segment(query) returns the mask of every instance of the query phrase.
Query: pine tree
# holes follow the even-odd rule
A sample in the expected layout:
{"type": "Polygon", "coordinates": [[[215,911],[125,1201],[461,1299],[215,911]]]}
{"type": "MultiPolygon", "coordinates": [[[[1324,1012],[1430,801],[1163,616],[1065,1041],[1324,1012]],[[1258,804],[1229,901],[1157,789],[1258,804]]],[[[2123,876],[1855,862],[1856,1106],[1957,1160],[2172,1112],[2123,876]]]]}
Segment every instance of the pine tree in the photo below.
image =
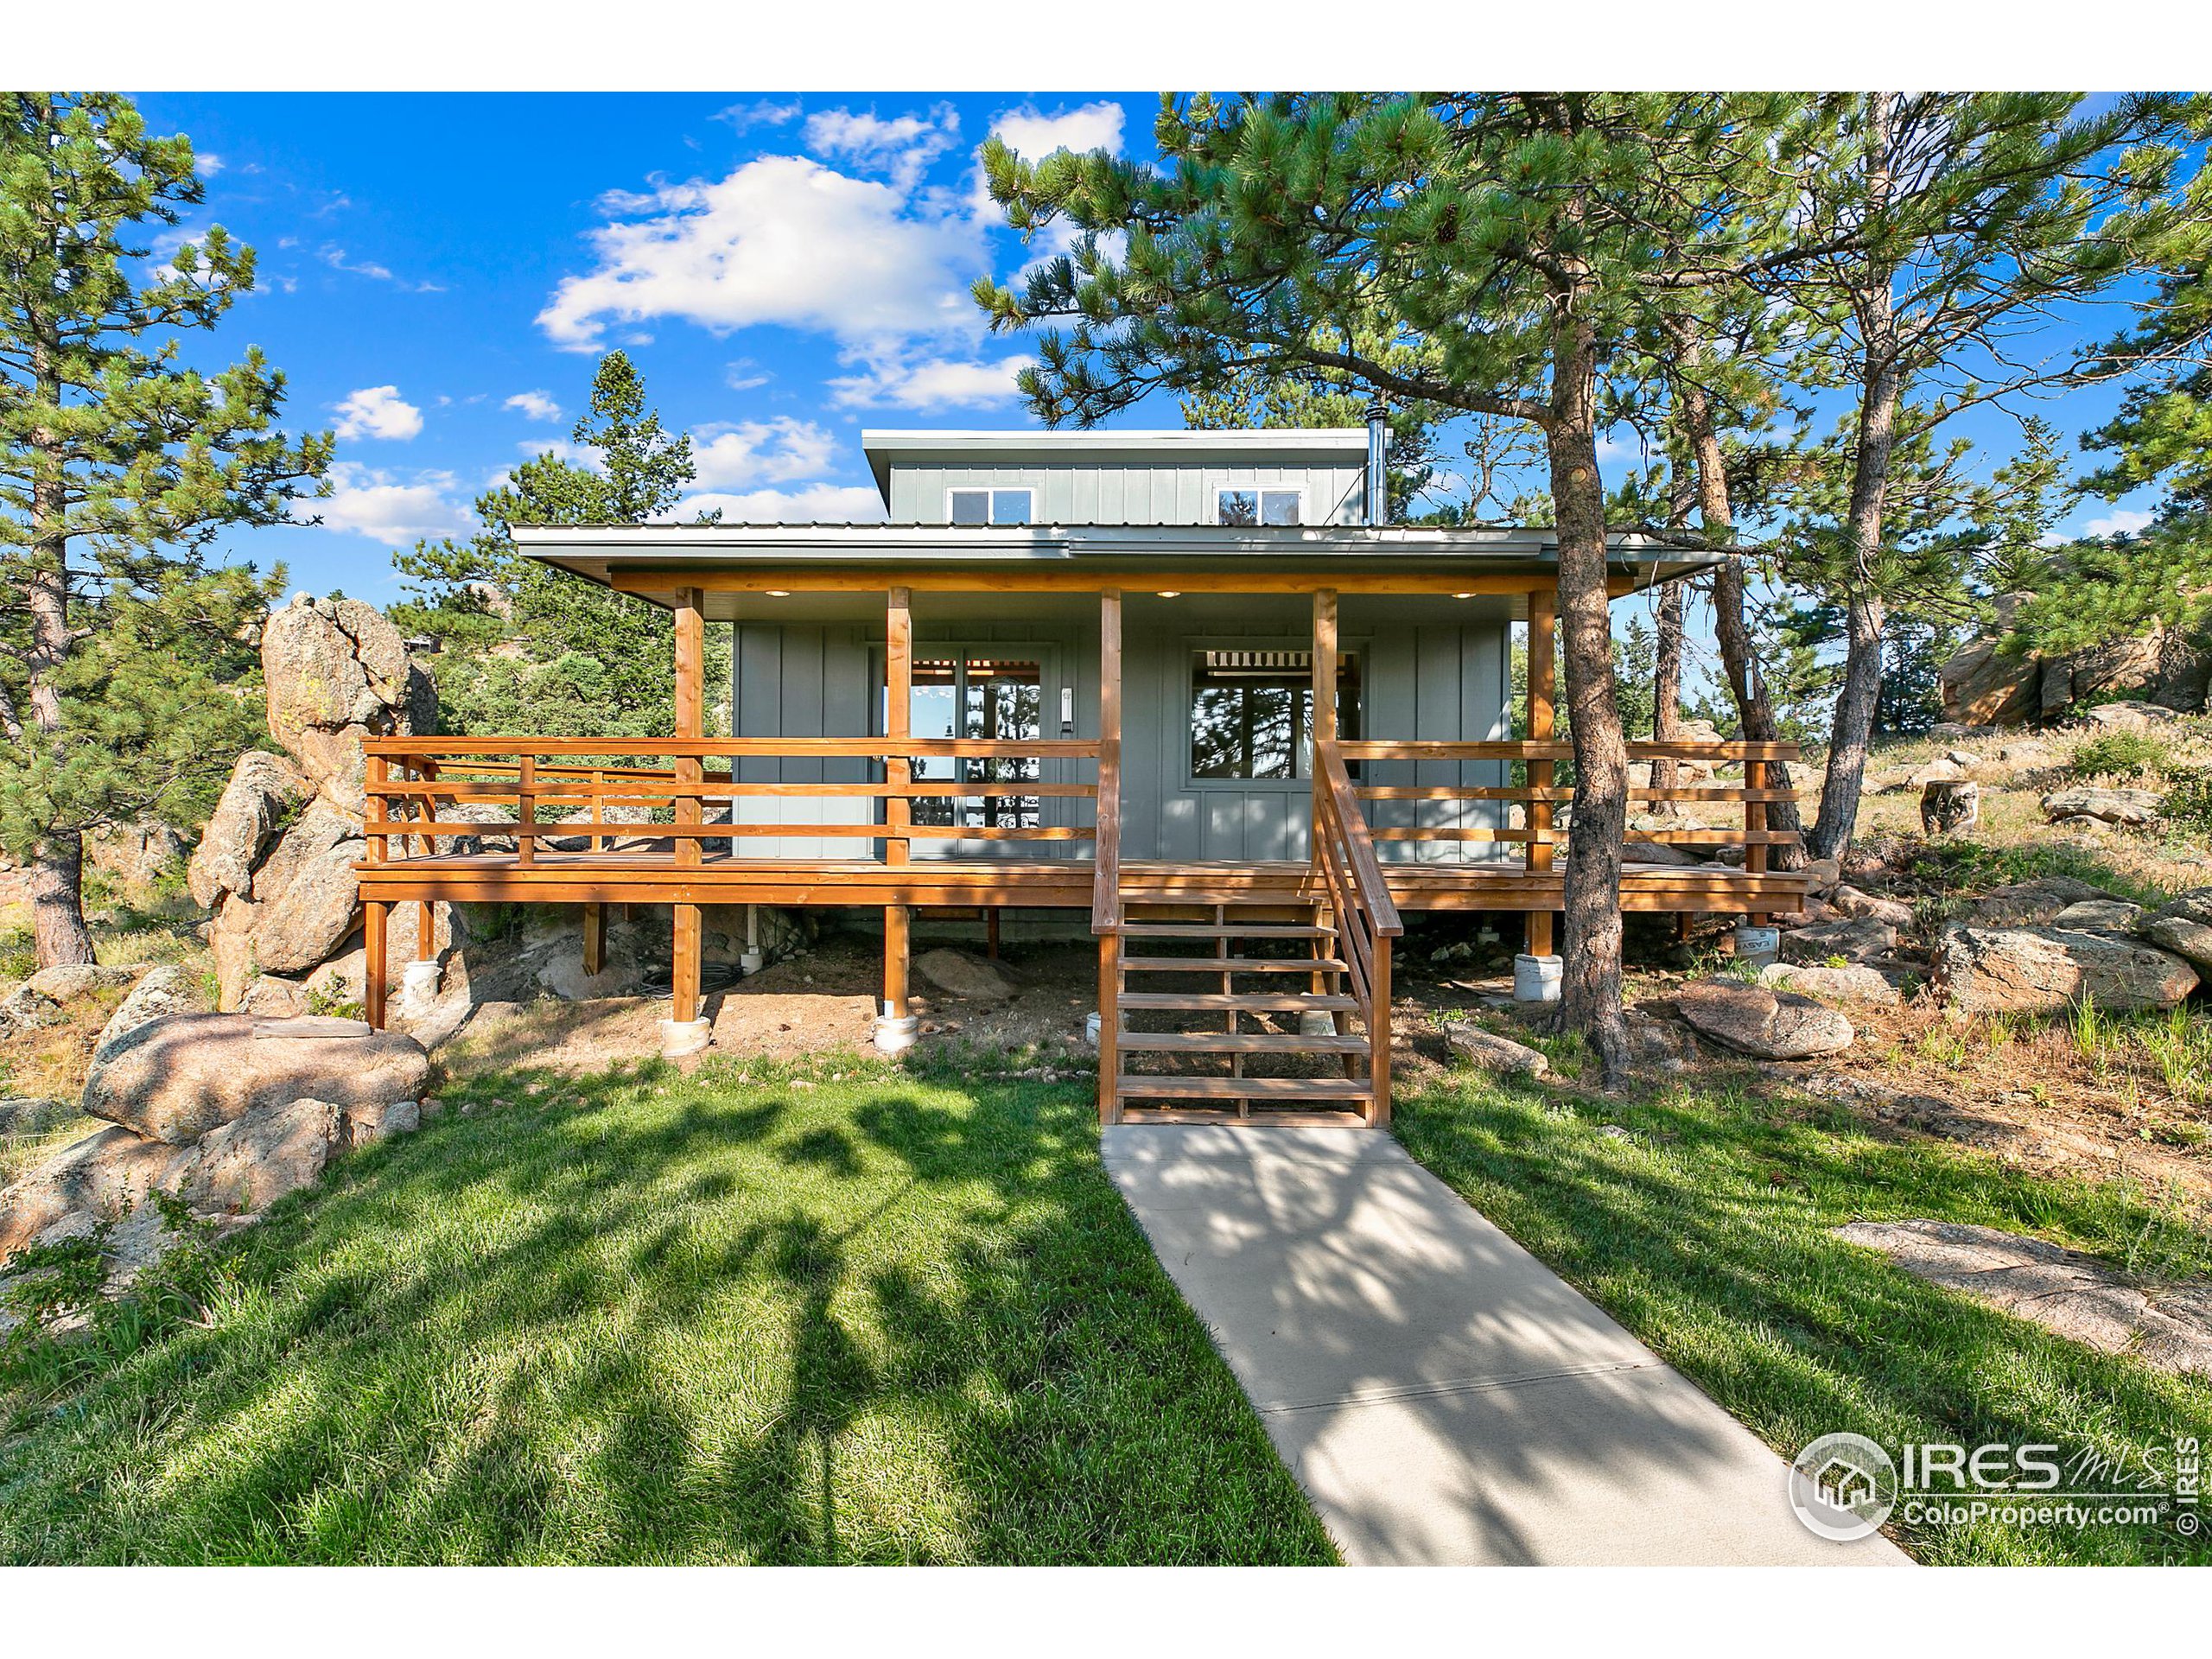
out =
{"type": "Polygon", "coordinates": [[[1840,856],[1851,842],[1887,658],[1885,639],[1899,550],[1891,522],[1893,468],[1907,445],[1964,410],[2011,392],[2109,372],[2099,364],[2017,363],[2008,349],[2012,336],[2107,289],[2171,242],[2183,212],[2171,194],[2182,170],[2188,103],[2166,96],[2130,95],[2101,113],[2081,114],[2079,93],[1870,93],[1848,95],[1802,206],[1805,232],[1834,240],[1834,253],[1777,271],[1777,296],[1793,306],[1810,332],[1799,371],[1847,393],[1853,405],[1840,442],[1847,455],[1847,483],[1821,539],[1845,601],[1846,667],[1834,717],[1822,799],[1808,845],[1815,857],[1840,856]]]}
{"type": "Polygon", "coordinates": [[[610,591],[516,552],[509,531],[512,524],[639,524],[663,517],[676,505],[695,474],[690,438],[666,432],[657,411],[647,410],[643,380],[626,353],[609,353],[594,374],[588,409],[570,434],[575,443],[596,459],[595,467],[544,453],[522,464],[510,480],[479,497],[474,506],[484,528],[467,542],[423,542],[393,562],[423,599],[392,608],[402,628],[436,635],[445,643],[439,679],[442,722],[456,732],[645,736],[673,732],[674,635],[664,612],[643,600],[610,591]]]}
{"type": "Polygon", "coordinates": [[[30,861],[36,944],[41,965],[93,960],[80,894],[82,836],[94,826],[148,810],[175,810],[227,764],[251,726],[225,672],[245,670],[239,648],[275,582],[205,564],[210,540],[226,528],[284,522],[327,467],[328,435],[291,440],[275,428],[284,383],[257,351],[212,376],[181,363],[180,334],[213,327],[253,281],[254,256],[217,227],[156,264],[144,238],[204,199],[188,139],[150,137],[130,101],[110,94],[0,94],[0,577],[10,603],[0,632],[0,842],[30,861]]]}
{"type": "Polygon", "coordinates": [[[1627,773],[1611,645],[1605,495],[1597,454],[1601,375],[1608,357],[1683,295],[1758,268],[1788,227],[1797,99],[1645,94],[1287,95],[1231,101],[1204,94],[1166,99],[1155,130],[1160,166],[1063,152],[1027,163],[995,140],[982,152],[989,191],[1022,230],[1064,219],[1078,232],[1072,253],[1042,262],[1019,290],[983,281],[976,294],[999,329],[1050,324],[1020,384],[1033,410],[1049,423],[1097,421],[1160,387],[1186,395],[1215,393],[1255,366],[1283,379],[1338,375],[1369,391],[1525,424],[1543,435],[1559,550],[1559,601],[1578,781],[1567,864],[1562,1022],[1590,1034],[1611,1081],[1626,1061],[1618,902],[1627,773]]]}

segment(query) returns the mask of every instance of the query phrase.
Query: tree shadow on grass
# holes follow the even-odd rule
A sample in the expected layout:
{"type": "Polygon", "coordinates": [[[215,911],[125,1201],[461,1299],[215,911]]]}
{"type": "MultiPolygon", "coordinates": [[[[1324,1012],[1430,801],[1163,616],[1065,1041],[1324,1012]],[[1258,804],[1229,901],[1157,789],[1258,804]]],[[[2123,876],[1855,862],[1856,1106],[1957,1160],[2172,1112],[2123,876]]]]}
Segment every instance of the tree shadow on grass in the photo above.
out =
{"type": "Polygon", "coordinates": [[[445,1115],[417,1135],[341,1161],[319,1192],[284,1204],[241,1243],[235,1287],[200,1328],[179,1328],[65,1400],[49,1402],[0,1455],[0,1556],[22,1560],[1121,1561],[1327,1560],[1326,1540],[1098,1166],[1088,1100],[1071,1087],[932,1083],[884,1069],[848,1084],[739,1083],[712,1065],[687,1078],[652,1067],[583,1079],[506,1074],[456,1085],[445,1115]]]}
{"type": "MultiPolygon", "coordinates": [[[[1396,1127],[1412,1154],[1787,1456],[1822,1433],[1852,1429],[1883,1442],[2058,1443],[2067,1456],[2090,1450],[2144,1474],[2145,1450],[2171,1452],[2176,1434],[2212,1434],[2212,1389],[2066,1340],[1912,1277],[1832,1232],[1850,1219],[1923,1217],[2008,1228],[2114,1254],[2150,1245],[2171,1265],[2201,1270],[2206,1242],[2124,1192],[2024,1175],[1985,1155],[1926,1143],[1876,1141],[1841,1108],[1758,1093],[1592,1103],[1579,1112],[1539,1088],[1482,1084],[1430,1089],[1401,1102],[1396,1127]],[[1630,1128],[1630,1143],[1599,1135],[1600,1118],[1630,1128]]],[[[1982,1523],[1905,1532],[1913,1551],[1929,1560],[2205,1560],[2203,1547],[2152,1527],[2066,1529],[1982,1523]]]]}

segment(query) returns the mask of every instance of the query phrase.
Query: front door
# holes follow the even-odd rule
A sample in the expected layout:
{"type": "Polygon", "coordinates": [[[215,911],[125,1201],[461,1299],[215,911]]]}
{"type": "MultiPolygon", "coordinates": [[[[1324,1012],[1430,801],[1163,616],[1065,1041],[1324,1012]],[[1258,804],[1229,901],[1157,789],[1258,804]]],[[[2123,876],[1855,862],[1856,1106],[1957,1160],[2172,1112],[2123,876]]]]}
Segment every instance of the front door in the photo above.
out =
{"type": "MultiPolygon", "coordinates": [[[[1032,655],[1006,654],[988,650],[928,652],[912,664],[911,728],[915,737],[1032,741],[1043,738],[1046,661],[1031,647],[1032,655]]],[[[1018,794],[933,797],[914,801],[912,819],[917,824],[986,828],[1032,828],[1042,823],[1040,798],[1018,794]]],[[[1038,755],[915,760],[912,773],[917,781],[1001,785],[1039,781],[1043,772],[1038,755]]],[[[915,855],[946,856],[1038,855],[1038,843],[948,837],[916,844],[915,855]]]]}

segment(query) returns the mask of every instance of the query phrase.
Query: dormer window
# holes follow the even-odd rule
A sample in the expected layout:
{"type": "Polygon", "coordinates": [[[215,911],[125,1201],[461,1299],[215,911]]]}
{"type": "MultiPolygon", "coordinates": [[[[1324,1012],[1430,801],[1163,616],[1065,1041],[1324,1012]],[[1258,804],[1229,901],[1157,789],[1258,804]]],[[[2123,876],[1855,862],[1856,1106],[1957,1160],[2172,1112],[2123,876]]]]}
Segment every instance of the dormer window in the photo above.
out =
{"type": "Polygon", "coordinates": [[[1217,490],[1217,524],[1226,526],[1295,526],[1303,523],[1303,493],[1300,489],[1252,486],[1228,486],[1217,490]]]}
{"type": "Polygon", "coordinates": [[[1033,522],[1033,492],[1027,487],[1008,488],[954,488],[949,492],[949,522],[954,525],[1024,525],[1033,522]]]}

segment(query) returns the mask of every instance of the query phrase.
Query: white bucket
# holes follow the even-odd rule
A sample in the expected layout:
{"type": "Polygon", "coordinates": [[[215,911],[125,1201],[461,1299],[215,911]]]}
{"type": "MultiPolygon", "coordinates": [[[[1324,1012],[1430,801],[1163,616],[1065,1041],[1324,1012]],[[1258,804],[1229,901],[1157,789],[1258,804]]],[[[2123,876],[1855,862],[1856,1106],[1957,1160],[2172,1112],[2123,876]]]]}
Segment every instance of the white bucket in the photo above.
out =
{"type": "Polygon", "coordinates": [[[877,1017],[874,1028],[874,1045],[879,1052],[887,1055],[900,1053],[913,1047],[918,1040],[919,1024],[918,1017],[911,1015],[900,1018],[885,1015],[877,1017]]]}
{"type": "Polygon", "coordinates": [[[1782,930],[1773,926],[1755,926],[1745,925],[1736,927],[1733,935],[1734,953],[1737,958],[1761,966],[1774,963],[1778,957],[1782,930]]]}
{"type": "Polygon", "coordinates": [[[1084,1016],[1084,1042],[1096,1048],[1099,1043],[1103,1028],[1103,1020],[1100,1014],[1094,1012],[1084,1016]]]}
{"type": "Polygon", "coordinates": [[[660,1022],[661,1052],[664,1058],[675,1058],[702,1052],[710,1045],[712,1029],[711,1022],[702,1018],[687,1021],[666,1020],[660,1022]]]}
{"type": "Polygon", "coordinates": [[[409,963],[403,969],[398,1005],[400,1013],[406,1018],[416,1018],[428,1011],[438,995],[442,982],[442,966],[436,960],[418,960],[409,963]]]}
{"type": "Polygon", "coordinates": [[[1517,1002],[1547,1004],[1560,1001],[1563,959],[1556,955],[1538,957],[1522,953],[1516,955],[1514,996],[1517,1002]]]}

